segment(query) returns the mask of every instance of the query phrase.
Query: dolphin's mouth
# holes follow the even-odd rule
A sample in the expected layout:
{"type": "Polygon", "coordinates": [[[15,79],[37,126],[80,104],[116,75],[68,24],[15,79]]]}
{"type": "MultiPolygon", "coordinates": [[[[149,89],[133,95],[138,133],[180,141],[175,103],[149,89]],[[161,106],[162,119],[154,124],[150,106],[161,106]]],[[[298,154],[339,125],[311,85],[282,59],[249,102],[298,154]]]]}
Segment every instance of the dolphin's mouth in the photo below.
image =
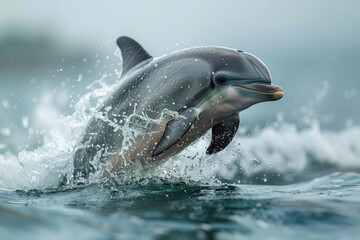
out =
{"type": "Polygon", "coordinates": [[[257,92],[263,94],[268,94],[272,95],[277,99],[279,99],[283,97],[284,93],[282,88],[278,86],[270,84],[262,83],[253,83],[249,84],[238,86],[237,87],[243,88],[247,90],[249,90],[253,92],[257,92]]]}

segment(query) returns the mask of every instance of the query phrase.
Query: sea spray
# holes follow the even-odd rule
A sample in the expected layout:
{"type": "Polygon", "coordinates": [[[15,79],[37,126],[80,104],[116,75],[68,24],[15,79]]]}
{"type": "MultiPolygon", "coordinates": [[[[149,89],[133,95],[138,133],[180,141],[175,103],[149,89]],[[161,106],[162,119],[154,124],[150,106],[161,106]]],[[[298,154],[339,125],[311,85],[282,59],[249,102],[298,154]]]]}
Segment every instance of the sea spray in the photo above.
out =
{"type": "MultiPolygon", "coordinates": [[[[160,166],[144,171],[136,171],[142,167],[134,163],[119,173],[110,174],[112,178],[119,182],[135,178],[139,179],[157,177],[169,179],[173,178],[206,183],[220,181],[235,183],[251,182],[256,183],[269,183],[268,179],[270,175],[277,176],[285,182],[291,182],[294,175],[299,174],[314,167],[329,168],[340,168],[359,167],[360,163],[357,158],[360,154],[360,127],[352,125],[340,131],[322,130],[318,122],[314,118],[306,128],[299,129],[296,124],[280,121],[275,124],[267,126],[250,135],[245,135],[243,131],[239,131],[234,140],[226,149],[217,154],[209,156],[205,152],[210,140],[209,132],[182,152],[171,158],[160,166]]],[[[23,150],[17,155],[7,152],[0,155],[0,188],[13,190],[18,189],[41,189],[51,187],[56,187],[64,183],[64,178],[70,185],[73,168],[72,162],[73,152],[90,118],[96,115],[96,110],[115,86],[117,83],[110,84],[105,82],[109,77],[106,73],[98,80],[89,85],[88,92],[79,99],[77,103],[73,105],[74,112],[70,115],[51,120],[48,124],[49,128],[42,132],[43,144],[34,150],[23,150]]],[[[133,114],[124,120],[128,123],[122,130],[126,140],[122,149],[129,147],[142,132],[142,125],[157,123],[158,119],[151,119],[144,115],[133,114]],[[134,119],[138,120],[136,125],[129,123],[134,123],[134,119]]],[[[91,176],[87,182],[94,183],[104,180],[103,169],[109,167],[105,164],[100,164],[96,173],[91,176]]],[[[56,108],[47,102],[43,104],[39,98],[40,110],[34,113],[44,116],[43,112],[50,108],[56,108]]],[[[118,154],[123,154],[122,150],[118,154]]]]}

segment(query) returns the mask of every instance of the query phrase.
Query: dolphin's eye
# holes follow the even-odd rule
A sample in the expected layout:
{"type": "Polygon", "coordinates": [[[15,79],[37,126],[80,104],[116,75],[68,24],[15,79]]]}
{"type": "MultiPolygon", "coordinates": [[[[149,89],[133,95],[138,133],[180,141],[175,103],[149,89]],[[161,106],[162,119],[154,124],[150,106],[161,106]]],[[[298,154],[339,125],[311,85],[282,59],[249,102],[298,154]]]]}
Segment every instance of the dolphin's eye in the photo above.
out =
{"type": "Polygon", "coordinates": [[[220,85],[225,85],[227,83],[227,79],[224,77],[218,77],[217,79],[216,77],[216,82],[220,85]]]}

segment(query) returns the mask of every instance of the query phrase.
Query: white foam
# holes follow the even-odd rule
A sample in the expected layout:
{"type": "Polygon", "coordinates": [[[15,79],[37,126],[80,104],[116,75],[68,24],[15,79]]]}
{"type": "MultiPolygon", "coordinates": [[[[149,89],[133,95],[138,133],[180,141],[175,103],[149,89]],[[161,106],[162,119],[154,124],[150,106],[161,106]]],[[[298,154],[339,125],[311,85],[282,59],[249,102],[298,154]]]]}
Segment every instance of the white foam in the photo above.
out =
{"type": "Polygon", "coordinates": [[[243,136],[239,133],[231,144],[221,152],[212,156],[206,156],[205,150],[209,143],[210,138],[209,134],[188,148],[156,171],[156,174],[164,176],[171,176],[181,177],[185,176],[193,180],[203,180],[210,181],[215,176],[219,175],[237,182],[244,174],[248,176],[264,172],[284,174],[293,173],[301,173],[314,167],[325,166],[331,166],[339,168],[343,168],[360,167],[360,140],[360,127],[354,126],[338,131],[321,130],[319,126],[315,124],[308,128],[300,130],[293,124],[283,123],[278,126],[269,126],[250,136],[243,136]]]}
{"type": "Polygon", "coordinates": [[[89,87],[90,92],[81,97],[79,101],[74,107],[74,112],[72,115],[61,117],[54,104],[52,104],[52,97],[46,94],[39,99],[39,103],[35,109],[35,126],[43,128],[42,134],[43,140],[43,145],[32,151],[26,150],[21,151],[17,156],[10,153],[0,155],[0,188],[12,190],[19,189],[28,189],[52,187],[58,186],[63,180],[65,175],[71,174],[73,148],[84,130],[88,120],[91,116],[91,112],[96,108],[96,104],[101,103],[112,87],[103,83],[103,78],[89,87]]]}

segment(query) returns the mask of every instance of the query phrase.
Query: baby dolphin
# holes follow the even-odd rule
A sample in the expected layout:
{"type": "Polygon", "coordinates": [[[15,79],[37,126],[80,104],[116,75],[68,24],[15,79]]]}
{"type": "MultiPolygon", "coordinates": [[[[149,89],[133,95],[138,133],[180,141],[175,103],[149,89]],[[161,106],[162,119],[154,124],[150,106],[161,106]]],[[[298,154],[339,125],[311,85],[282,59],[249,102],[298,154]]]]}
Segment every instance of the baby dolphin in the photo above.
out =
{"type": "Polygon", "coordinates": [[[227,147],[234,137],[238,129],[240,120],[239,112],[257,103],[278,100],[283,97],[283,90],[279,87],[271,84],[271,76],[269,70],[262,61],[253,55],[239,50],[221,47],[196,47],[174,52],[157,58],[152,57],[141,45],[131,38],[125,36],[117,38],[117,44],[121,51],[123,62],[122,76],[119,83],[98,109],[90,121],[74,154],[74,177],[88,177],[89,173],[94,172],[97,162],[106,163],[110,167],[110,171],[118,171],[126,167],[128,163],[137,162],[139,167],[144,169],[158,164],[178,153],[207,132],[212,128],[212,140],[205,153],[210,154],[216,153],[227,147]],[[124,141],[125,124],[135,126],[139,123],[139,118],[129,116],[144,116],[155,121],[150,124],[141,125],[141,134],[131,141],[124,141]],[[163,114],[167,112],[176,114],[163,114]]]}

